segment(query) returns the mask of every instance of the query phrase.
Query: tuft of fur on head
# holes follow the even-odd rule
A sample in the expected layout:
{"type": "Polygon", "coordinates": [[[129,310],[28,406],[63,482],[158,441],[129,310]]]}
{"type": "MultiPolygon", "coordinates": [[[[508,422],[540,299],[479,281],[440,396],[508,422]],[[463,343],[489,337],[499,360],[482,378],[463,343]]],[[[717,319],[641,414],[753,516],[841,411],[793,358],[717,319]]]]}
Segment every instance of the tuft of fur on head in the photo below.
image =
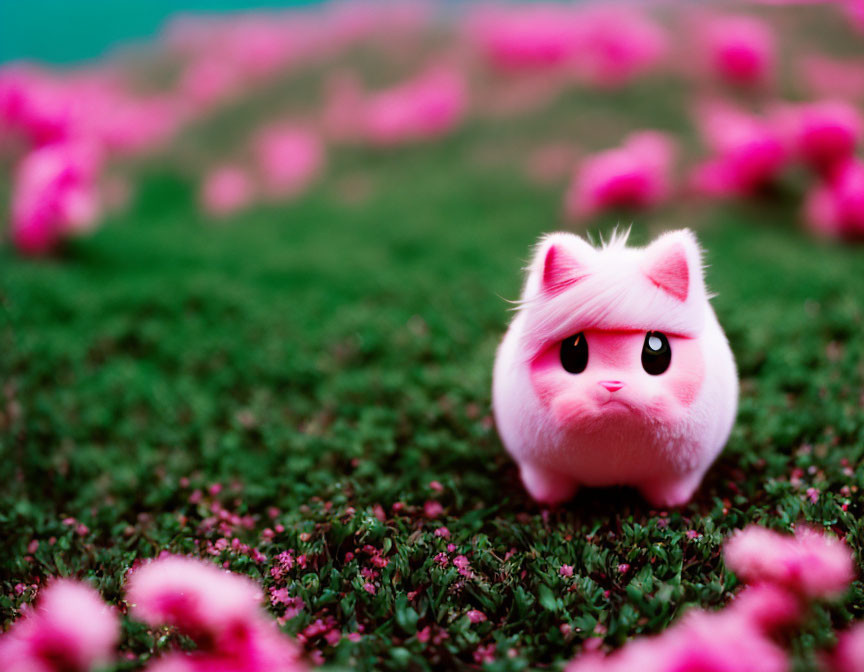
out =
{"type": "Polygon", "coordinates": [[[573,233],[559,232],[546,235],[537,243],[533,259],[527,269],[527,279],[517,310],[525,315],[523,348],[530,359],[548,344],[588,329],[615,331],[658,331],[684,337],[697,337],[704,326],[708,297],[704,283],[701,249],[693,233],[687,229],[665,233],[645,248],[627,247],[629,232],[615,233],[597,248],[573,233]]]}

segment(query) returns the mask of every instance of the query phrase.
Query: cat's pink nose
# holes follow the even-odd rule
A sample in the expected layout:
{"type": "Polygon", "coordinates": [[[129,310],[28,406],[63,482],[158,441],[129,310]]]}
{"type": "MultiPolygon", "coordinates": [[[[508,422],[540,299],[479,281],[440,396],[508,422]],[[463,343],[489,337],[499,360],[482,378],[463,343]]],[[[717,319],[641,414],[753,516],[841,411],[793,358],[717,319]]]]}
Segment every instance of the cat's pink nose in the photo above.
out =
{"type": "Polygon", "coordinates": [[[619,390],[624,386],[623,382],[615,380],[605,380],[603,381],[599,381],[600,385],[610,392],[615,392],[619,390]]]}

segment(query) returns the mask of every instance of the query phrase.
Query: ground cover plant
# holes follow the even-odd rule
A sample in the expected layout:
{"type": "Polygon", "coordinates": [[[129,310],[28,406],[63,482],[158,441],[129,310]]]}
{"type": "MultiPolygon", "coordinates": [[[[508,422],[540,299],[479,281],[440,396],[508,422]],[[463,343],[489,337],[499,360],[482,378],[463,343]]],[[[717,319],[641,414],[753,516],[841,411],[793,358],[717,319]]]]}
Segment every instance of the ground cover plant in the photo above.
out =
{"type": "MultiPolygon", "coordinates": [[[[211,166],[240,161],[249,132],[280,114],[300,118],[325,105],[324,73],[350,62],[368,82],[391,84],[416,73],[445,39],[436,33],[402,58],[363,43],[275,80],[191,123],[154,154],[122,158],[113,169],[133,186],[125,207],[107,208],[97,232],[67,241],[50,256],[31,258],[5,243],[0,252],[0,623],[8,630],[53,576],[87,580],[120,614],[119,655],[110,669],[135,670],[192,641],[182,634],[134,619],[125,601],[128,571],[163,553],[203,557],[256,581],[283,632],[294,637],[309,662],[337,669],[560,669],[584,650],[613,650],[634,637],[662,632],[691,606],[713,611],[729,603],[740,584],[721,556],[725,538],[751,523],[788,532],[805,522],[845,539],[860,566],[864,440],[864,249],[815,235],[799,220],[808,177],[797,168],[749,199],[668,198],[636,212],[601,208],[587,220],[565,216],[567,180],[576,158],[616,146],[645,127],[674,135],[682,158],[705,155],[690,117],[693,87],[666,68],[616,87],[512,84],[516,99],[553,87],[545,104],[502,112],[506,96],[480,75],[470,114],[444,132],[410,129],[411,143],[328,142],[326,165],[294,199],[240,198],[243,207],[207,208],[200,189],[211,166]],[[706,250],[707,284],[739,365],[742,402],[730,442],[691,503],[676,510],[655,510],[628,489],[582,490],[572,502],[550,510],[530,501],[497,437],[490,412],[491,365],[531,247],[541,233],[564,227],[605,237],[618,225],[631,226],[631,241],[644,244],[664,229],[692,227],[706,250]]],[[[820,7],[765,9],[785,44],[779,86],[795,88],[794,55],[814,51],[852,60],[861,53],[847,17],[820,7]]],[[[782,635],[795,669],[815,669],[842,629],[864,616],[862,585],[857,579],[839,598],[815,605],[803,625],[782,635]]],[[[17,154],[4,152],[4,183],[10,186],[17,154]]]]}

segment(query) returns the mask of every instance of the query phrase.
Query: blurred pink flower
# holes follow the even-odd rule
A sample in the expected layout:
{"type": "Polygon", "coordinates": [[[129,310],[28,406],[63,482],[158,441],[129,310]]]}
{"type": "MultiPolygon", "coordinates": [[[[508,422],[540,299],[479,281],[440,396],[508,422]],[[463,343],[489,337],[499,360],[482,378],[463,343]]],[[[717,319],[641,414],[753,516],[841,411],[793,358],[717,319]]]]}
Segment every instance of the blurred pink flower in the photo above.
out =
{"type": "Polygon", "coordinates": [[[748,86],[761,86],[769,83],[773,77],[776,57],[776,47],[774,33],[768,24],[754,17],[742,15],[729,15],[725,16],[706,16],[703,20],[702,30],[696,31],[705,54],[706,65],[714,77],[729,84],[748,86]]]}
{"type": "Polygon", "coordinates": [[[582,31],[579,18],[581,14],[571,7],[548,3],[539,3],[535,5],[485,6],[471,14],[466,23],[468,40],[494,67],[504,70],[518,70],[559,68],[570,63],[580,47],[582,31]]]}
{"type": "Polygon", "coordinates": [[[16,170],[12,198],[12,218],[11,233],[13,242],[19,251],[28,255],[43,255],[52,251],[63,238],[92,228],[96,223],[100,210],[96,183],[101,165],[101,154],[91,145],[79,141],[45,146],[33,151],[24,158],[16,170]]]}
{"type": "Polygon", "coordinates": [[[846,631],[839,634],[837,644],[833,651],[825,658],[822,668],[828,672],[862,672],[864,668],[864,623],[858,623],[846,631]]]}
{"type": "Polygon", "coordinates": [[[787,672],[788,660],[782,649],[775,644],[744,614],[732,608],[713,613],[697,610],[690,611],[679,621],[658,636],[635,639],[605,658],[600,652],[589,652],[577,658],[565,668],[565,672],[664,672],[690,670],[709,670],[713,672],[787,672]]]}
{"type": "Polygon", "coordinates": [[[809,96],[816,98],[839,98],[851,101],[859,101],[864,95],[864,63],[857,60],[842,60],[819,54],[810,54],[802,57],[798,63],[798,74],[809,96]]]}
{"type": "Polygon", "coordinates": [[[205,177],[201,190],[200,200],[203,208],[207,213],[216,216],[229,215],[242,209],[250,204],[254,196],[255,188],[249,175],[243,168],[233,165],[224,165],[212,169],[205,177]]]}
{"type": "Polygon", "coordinates": [[[467,612],[468,620],[473,624],[480,623],[486,621],[487,619],[486,615],[481,611],[472,609],[467,612]]]}
{"type": "Polygon", "coordinates": [[[633,7],[623,6],[603,6],[599,4],[581,13],[580,20],[579,48],[574,60],[574,67],[578,75],[590,84],[606,87],[621,86],[637,76],[657,66],[668,53],[667,37],[664,31],[643,13],[633,7]]]}
{"type": "Polygon", "coordinates": [[[697,193],[715,197],[742,196],[750,195],[774,180],[788,163],[789,153],[777,128],[771,123],[728,104],[709,101],[698,106],[696,112],[698,125],[704,141],[714,151],[714,156],[694,168],[690,178],[691,185],[697,193]]]}
{"type": "Polygon", "coordinates": [[[132,571],[128,579],[127,598],[133,616],[153,626],[173,625],[194,639],[211,637],[228,630],[234,623],[247,621],[258,617],[262,594],[258,587],[246,577],[227,572],[210,563],[187,557],[169,555],[150,562],[132,571]]]}
{"type": "Polygon", "coordinates": [[[726,564],[744,581],[751,584],[767,582],[786,588],[809,598],[829,598],[836,597],[844,592],[855,577],[851,551],[845,543],[808,527],[797,528],[794,536],[781,534],[755,525],[751,525],[737,533],[725,543],[724,553],[726,564]]]}
{"type": "Polygon", "coordinates": [[[0,668],[6,672],[86,672],[111,661],[120,631],[118,619],[113,609],[103,602],[97,592],[85,584],[66,579],[54,581],[41,591],[37,606],[17,621],[5,635],[0,636],[0,668]]]}
{"type": "Polygon", "coordinates": [[[273,621],[266,618],[261,608],[262,595],[257,585],[247,577],[224,571],[210,563],[187,557],[165,555],[132,571],[128,579],[127,600],[131,607],[131,614],[152,626],[171,625],[197,643],[198,650],[190,654],[173,654],[154,663],[149,670],[179,670],[239,672],[295,672],[306,669],[299,661],[299,653],[294,643],[280,632],[273,621]]]}
{"type": "Polygon", "coordinates": [[[431,139],[446,134],[463,121],[467,108],[467,85],[459,71],[442,66],[433,66],[411,79],[391,88],[380,91],[368,97],[359,111],[362,137],[374,145],[394,145],[431,139]]]}
{"type": "Polygon", "coordinates": [[[733,600],[725,609],[733,611],[742,618],[747,620],[755,627],[769,635],[784,627],[796,624],[801,620],[803,613],[801,602],[796,595],[790,592],[786,588],[770,583],[760,583],[755,585],[747,586],[736,595],[733,600]]]}
{"type": "Polygon", "coordinates": [[[668,199],[671,193],[672,167],[676,151],[674,141],[664,134],[653,131],[641,131],[626,138],[622,146],[586,157],[578,167],[566,197],[566,210],[569,216],[575,218],[585,218],[605,209],[623,207],[642,209],[655,207],[668,199]]]}
{"type": "Polygon", "coordinates": [[[864,239],[864,164],[860,160],[854,159],[836,169],[830,179],[814,187],[808,196],[804,208],[806,223],[816,233],[832,238],[864,239]]]}
{"type": "Polygon", "coordinates": [[[779,127],[789,137],[789,143],[796,155],[818,174],[824,177],[830,177],[837,168],[845,164],[853,157],[864,127],[861,115],[855,106],[843,101],[826,100],[798,105],[779,106],[774,116],[779,127]]]}
{"type": "Polygon", "coordinates": [[[303,193],[322,172],[325,160],[325,149],[320,138],[310,130],[299,126],[288,124],[279,124],[266,127],[258,132],[253,142],[253,148],[259,173],[266,193],[275,198],[293,198],[303,193]]]}

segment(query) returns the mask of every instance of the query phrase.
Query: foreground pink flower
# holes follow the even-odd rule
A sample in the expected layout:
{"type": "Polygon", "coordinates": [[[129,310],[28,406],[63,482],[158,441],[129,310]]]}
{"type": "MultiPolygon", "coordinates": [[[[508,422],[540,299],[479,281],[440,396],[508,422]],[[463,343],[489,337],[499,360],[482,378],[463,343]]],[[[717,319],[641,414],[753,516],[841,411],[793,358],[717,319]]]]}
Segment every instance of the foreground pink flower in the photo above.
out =
{"type": "Polygon", "coordinates": [[[253,148],[259,173],[265,190],[268,195],[275,198],[292,198],[304,193],[321,172],[325,161],[325,149],[319,136],[305,128],[290,124],[277,124],[263,128],[256,136],[253,143],[253,148]]]}
{"type": "Polygon", "coordinates": [[[95,225],[99,212],[99,202],[96,183],[101,165],[101,155],[91,144],[69,142],[45,146],[32,152],[25,157],[16,171],[12,199],[12,220],[11,231],[12,241],[20,252],[33,256],[46,254],[54,250],[63,238],[88,230],[95,225]]]}
{"type": "Polygon", "coordinates": [[[246,577],[226,572],[207,562],[181,556],[166,556],[134,570],[130,575],[127,593],[132,615],[153,626],[172,625],[198,645],[198,650],[190,654],[176,653],[154,663],[150,670],[166,671],[277,672],[298,672],[305,669],[300,661],[297,647],[277,629],[273,621],[266,618],[261,608],[262,594],[257,585],[246,577]]]}
{"type": "Polygon", "coordinates": [[[789,666],[787,656],[750,617],[750,612],[736,608],[732,607],[713,613],[696,610],[687,613],[680,621],[658,636],[636,639],[609,656],[596,653],[583,654],[567,666],[565,672],[676,672],[691,670],[704,670],[714,672],[785,672],[789,666]]]}
{"type": "Polygon", "coordinates": [[[857,159],[851,161],[836,169],[830,179],[815,187],[808,196],[805,205],[805,214],[807,225],[816,233],[830,238],[864,239],[864,163],[857,159]]]}
{"type": "Polygon", "coordinates": [[[221,570],[212,564],[183,556],[166,556],[135,569],[130,575],[127,591],[127,599],[134,617],[153,626],[172,625],[194,637],[199,633],[206,634],[219,633],[229,629],[231,625],[258,617],[263,596],[259,588],[245,577],[221,570]]]}
{"type": "Polygon", "coordinates": [[[585,218],[605,209],[623,207],[642,209],[654,207],[666,200],[671,195],[671,174],[675,153],[675,144],[667,135],[652,131],[644,131],[629,136],[621,147],[604,151],[586,158],[577,169],[566,198],[566,211],[572,218],[585,218]]]}
{"type": "Polygon", "coordinates": [[[225,165],[216,168],[206,175],[201,191],[200,200],[202,206],[207,213],[216,216],[224,216],[232,214],[249,205],[254,195],[255,188],[248,173],[240,167],[231,165],[225,165]]]}
{"type": "Polygon", "coordinates": [[[727,104],[711,102],[700,105],[697,109],[697,120],[703,140],[714,151],[714,156],[693,168],[690,180],[692,186],[698,194],[715,197],[744,196],[751,195],[775,180],[788,163],[789,153],[778,130],[768,121],[727,104]]]}
{"type": "Polygon", "coordinates": [[[0,636],[0,668],[6,672],[86,672],[110,662],[119,636],[119,623],[113,609],[103,602],[97,592],[85,584],[62,578],[50,584],[41,592],[37,606],[16,622],[7,634],[0,636]]]}
{"type": "Polygon", "coordinates": [[[781,534],[755,525],[751,525],[737,533],[726,543],[724,551],[726,565],[747,583],[769,582],[811,599],[837,597],[845,591],[854,578],[854,571],[852,555],[847,545],[843,542],[807,527],[800,527],[793,536],[781,534]]]}
{"type": "Polygon", "coordinates": [[[837,646],[824,660],[822,668],[827,672],[864,672],[864,623],[860,623],[839,635],[837,646]]]}
{"type": "Polygon", "coordinates": [[[699,32],[705,54],[706,64],[710,71],[717,79],[733,85],[754,86],[766,85],[772,79],[776,56],[776,48],[774,35],[769,25],[752,16],[729,16],[705,17],[703,29],[699,32]]]}

